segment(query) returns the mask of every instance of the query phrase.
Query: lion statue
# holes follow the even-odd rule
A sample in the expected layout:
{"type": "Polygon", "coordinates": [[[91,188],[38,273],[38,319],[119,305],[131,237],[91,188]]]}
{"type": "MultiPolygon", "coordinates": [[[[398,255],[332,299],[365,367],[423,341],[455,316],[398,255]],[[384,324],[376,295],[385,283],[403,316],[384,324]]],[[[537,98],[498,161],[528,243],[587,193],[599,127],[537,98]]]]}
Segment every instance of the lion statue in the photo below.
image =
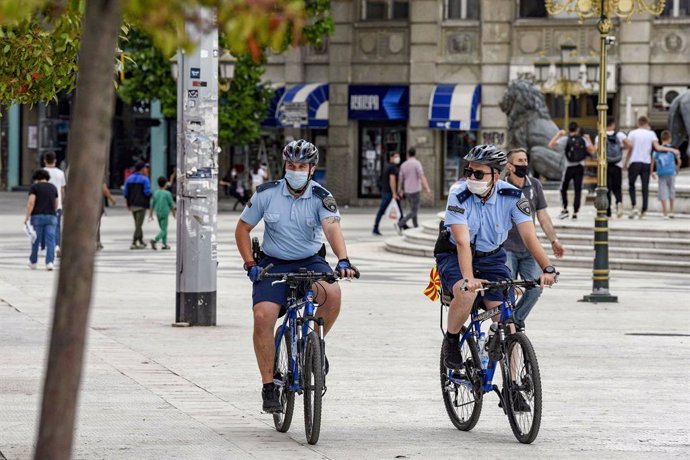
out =
{"type": "Polygon", "coordinates": [[[674,147],[680,148],[682,143],[686,140],[690,140],[690,91],[686,91],[674,99],[669,110],[668,126],[672,133],[672,136],[674,147]]]}
{"type": "Polygon", "coordinates": [[[560,180],[565,163],[565,157],[562,151],[547,148],[550,139],[560,130],[552,120],[546,106],[543,94],[530,80],[517,79],[511,81],[499,105],[502,111],[507,115],[508,123],[508,135],[507,144],[508,148],[523,147],[527,149],[530,160],[530,167],[534,176],[540,176],[550,180],[560,180]]]}

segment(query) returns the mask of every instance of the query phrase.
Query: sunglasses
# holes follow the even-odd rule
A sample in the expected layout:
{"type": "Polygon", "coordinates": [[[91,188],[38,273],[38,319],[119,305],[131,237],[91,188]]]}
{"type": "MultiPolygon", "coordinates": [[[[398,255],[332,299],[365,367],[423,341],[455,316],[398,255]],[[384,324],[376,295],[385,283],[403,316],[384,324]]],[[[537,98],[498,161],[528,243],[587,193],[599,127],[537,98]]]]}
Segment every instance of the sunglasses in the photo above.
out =
{"type": "Polygon", "coordinates": [[[486,174],[490,176],[491,172],[487,172],[474,170],[470,168],[465,168],[464,171],[464,177],[466,178],[470,178],[473,176],[478,180],[482,180],[486,174]]]}

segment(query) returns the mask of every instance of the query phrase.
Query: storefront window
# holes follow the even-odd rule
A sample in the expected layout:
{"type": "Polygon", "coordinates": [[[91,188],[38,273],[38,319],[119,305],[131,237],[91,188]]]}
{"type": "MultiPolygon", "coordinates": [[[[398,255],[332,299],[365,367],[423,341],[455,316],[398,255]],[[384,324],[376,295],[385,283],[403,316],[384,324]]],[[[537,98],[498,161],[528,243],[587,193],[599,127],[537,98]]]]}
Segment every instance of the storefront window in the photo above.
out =
{"type": "Polygon", "coordinates": [[[359,193],[360,197],[374,198],[380,196],[381,176],[384,165],[387,161],[388,153],[394,151],[399,152],[404,160],[406,153],[406,126],[402,124],[379,124],[360,122],[359,193]]]}
{"type": "Polygon", "coordinates": [[[450,186],[460,178],[464,162],[463,158],[469,151],[473,147],[477,144],[477,131],[445,131],[444,159],[444,164],[442,188],[442,192],[443,196],[447,196],[450,186]]]}

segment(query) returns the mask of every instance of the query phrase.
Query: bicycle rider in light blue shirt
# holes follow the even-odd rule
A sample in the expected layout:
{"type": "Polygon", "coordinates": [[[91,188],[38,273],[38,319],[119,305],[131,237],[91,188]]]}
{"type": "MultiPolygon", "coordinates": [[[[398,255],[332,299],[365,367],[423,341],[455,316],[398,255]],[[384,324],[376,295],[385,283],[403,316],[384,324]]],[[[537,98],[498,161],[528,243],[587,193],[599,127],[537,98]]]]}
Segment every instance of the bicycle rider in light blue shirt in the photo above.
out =
{"type": "MultiPolygon", "coordinates": [[[[265,183],[259,186],[241,214],[235,230],[236,243],[249,278],[253,284],[254,346],[263,385],[262,394],[264,411],[271,413],[282,411],[279,388],[273,383],[274,347],[274,330],[277,319],[286,313],[287,284],[272,285],[272,280],[258,280],[263,268],[270,264],[275,265],[268,272],[279,273],[293,272],[301,268],[319,272],[332,272],[325,258],[325,247],[322,242],[322,230],[338,260],[336,268],[341,277],[353,278],[358,270],[349,261],[340,223],[340,218],[335,199],[328,191],[312,180],[319,157],[317,147],[304,139],[287,143],[283,151],[285,174],[283,179],[265,183]],[[262,248],[264,256],[257,264],[253,257],[250,233],[262,218],[265,224],[262,248]]],[[[324,334],[328,333],[340,312],[341,292],[337,283],[316,282],[313,287],[318,316],[324,318],[324,334]]],[[[326,373],[329,363],[326,359],[326,373]]]]}
{"type": "MultiPolygon", "coordinates": [[[[450,369],[462,370],[463,362],[459,346],[460,331],[469,317],[477,292],[483,281],[495,281],[513,278],[506,264],[506,253],[501,247],[514,223],[525,244],[542,269],[541,284],[550,286],[556,282],[556,272],[537,237],[528,202],[519,189],[498,178],[507,162],[506,153],[491,145],[477,145],[463,158],[468,162],[463,175],[468,179],[457,187],[452,187],[448,198],[445,216],[445,232],[441,232],[435,251],[438,269],[444,291],[454,294],[448,313],[446,339],[447,345],[444,349],[444,364],[450,369]],[[462,289],[464,283],[467,290],[462,289]]],[[[500,305],[503,299],[501,292],[489,291],[484,293],[484,306],[488,310],[500,305]]]]}

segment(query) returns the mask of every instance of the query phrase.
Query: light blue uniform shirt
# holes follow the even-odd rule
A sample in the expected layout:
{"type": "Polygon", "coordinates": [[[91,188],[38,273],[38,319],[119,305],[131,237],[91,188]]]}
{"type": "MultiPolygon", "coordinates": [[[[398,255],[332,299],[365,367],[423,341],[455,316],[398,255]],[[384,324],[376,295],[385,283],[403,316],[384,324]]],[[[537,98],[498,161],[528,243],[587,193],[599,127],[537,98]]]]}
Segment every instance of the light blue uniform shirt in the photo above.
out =
{"type": "MultiPolygon", "coordinates": [[[[483,202],[477,195],[472,194],[461,203],[458,197],[467,190],[466,182],[454,185],[449,193],[445,215],[445,226],[450,230],[450,225],[459,224],[467,226],[470,234],[470,243],[475,245],[475,250],[483,252],[491,252],[500,246],[507,238],[509,230],[515,225],[532,221],[529,203],[521,192],[514,197],[515,192],[507,192],[511,194],[501,194],[500,190],[520,190],[505,181],[499,180],[492,194],[487,201],[483,202]]],[[[453,245],[457,244],[451,232],[450,240],[453,245]]]]}
{"type": "Polygon", "coordinates": [[[330,210],[325,207],[322,198],[313,193],[313,186],[322,187],[315,182],[311,180],[304,193],[298,198],[294,198],[290,193],[283,178],[278,185],[264,189],[254,194],[240,216],[241,220],[253,226],[257,225],[263,217],[265,225],[262,246],[263,252],[268,256],[284,260],[299,260],[315,255],[320,249],[323,243],[321,221],[329,217],[340,217],[338,210],[330,210]]]}

